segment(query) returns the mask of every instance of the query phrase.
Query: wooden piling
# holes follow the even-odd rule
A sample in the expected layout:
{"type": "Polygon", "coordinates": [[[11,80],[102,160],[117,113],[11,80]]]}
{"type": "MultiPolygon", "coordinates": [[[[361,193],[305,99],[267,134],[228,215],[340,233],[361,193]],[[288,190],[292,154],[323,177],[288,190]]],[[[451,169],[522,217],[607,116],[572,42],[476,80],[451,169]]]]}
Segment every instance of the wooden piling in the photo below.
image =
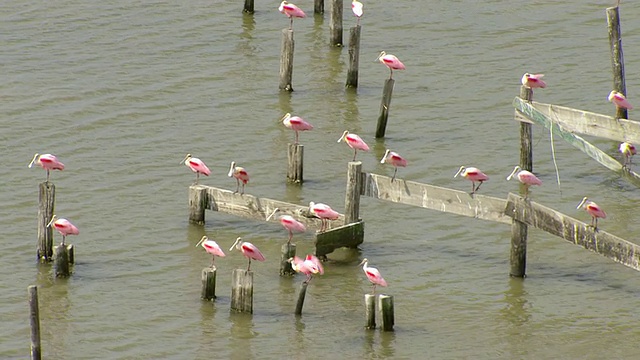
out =
{"type": "Polygon", "coordinates": [[[215,293],[217,268],[214,266],[202,269],[201,278],[202,285],[201,294],[201,298],[207,300],[214,300],[216,297],[215,293]]]}
{"type": "Polygon", "coordinates": [[[298,298],[296,304],[295,314],[297,315],[301,315],[304,302],[306,294],[308,283],[304,282],[300,285],[300,286],[298,294],[298,298]]]}
{"type": "Polygon", "coordinates": [[[375,300],[376,296],[373,294],[365,294],[364,298],[365,300],[365,317],[366,321],[365,326],[366,329],[376,329],[375,312],[375,300]]]}
{"type": "Polygon", "coordinates": [[[326,255],[334,251],[335,249],[344,247],[355,248],[364,241],[364,221],[359,221],[331,229],[320,233],[316,233],[315,248],[315,255],[320,258],[326,257],[326,255]]]}
{"type": "MultiPolygon", "coordinates": [[[[626,97],[626,86],[622,45],[619,11],[619,6],[611,7],[606,9],[611,56],[613,75],[613,89],[625,95],[626,97]]],[[[628,119],[627,110],[617,106],[616,118],[624,119],[628,119]]]]}
{"type": "Polygon", "coordinates": [[[360,24],[350,28],[349,52],[349,69],[348,67],[346,86],[348,88],[357,88],[358,84],[359,64],[360,40],[361,28],[360,24]]]}
{"type": "Polygon", "coordinates": [[[206,188],[200,185],[192,185],[189,189],[189,222],[203,225],[205,221],[205,210],[207,206],[206,202],[207,200],[206,192],[206,188]]]}
{"type": "Polygon", "coordinates": [[[292,84],[293,61],[294,51],[294,45],[293,30],[287,29],[282,29],[282,46],[281,50],[280,73],[280,80],[279,89],[286,91],[293,91],[292,84]]]}
{"type": "Polygon", "coordinates": [[[240,312],[253,313],[253,272],[241,269],[235,269],[232,274],[231,310],[240,312]]]}
{"type": "Polygon", "coordinates": [[[54,272],[56,277],[70,277],[70,270],[69,253],[68,246],[60,244],[54,247],[54,272]]]}
{"type": "Polygon", "coordinates": [[[345,206],[345,224],[355,223],[359,221],[359,214],[360,198],[363,187],[362,162],[358,161],[353,161],[348,163],[346,191],[345,206]]]}
{"type": "Polygon", "coordinates": [[[248,13],[254,13],[254,0],[245,0],[244,5],[243,12],[248,13]]]}
{"type": "Polygon", "coordinates": [[[324,12],[324,0],[315,0],[314,3],[314,13],[317,14],[323,14],[324,12]]]}
{"type": "MultiPolygon", "coordinates": [[[[520,152],[520,167],[525,170],[532,172],[533,171],[532,134],[532,124],[525,122],[520,122],[520,139],[521,143],[520,152]]],[[[520,93],[520,98],[529,102],[531,102],[533,97],[533,90],[524,86],[521,86],[520,93]]]]}
{"type": "Polygon", "coordinates": [[[332,4],[331,8],[330,25],[329,24],[330,32],[330,44],[333,46],[343,46],[343,0],[332,0],[331,3],[332,4]]]}
{"type": "Polygon", "coordinates": [[[394,313],[393,296],[381,294],[378,297],[378,308],[380,313],[381,325],[381,329],[384,331],[393,331],[394,321],[394,313]]]}
{"type": "Polygon", "coordinates": [[[39,261],[49,262],[53,260],[53,227],[47,227],[54,213],[55,199],[55,185],[50,182],[43,182],[39,184],[39,196],[38,219],[38,238],[37,257],[39,261]]]}
{"type": "Polygon", "coordinates": [[[288,158],[287,179],[289,182],[302,183],[303,181],[303,168],[304,146],[299,144],[288,144],[288,158]]]}
{"type": "Polygon", "coordinates": [[[391,77],[385,81],[383,90],[383,94],[381,103],[380,114],[378,120],[375,138],[383,138],[385,134],[390,104],[395,81],[391,77]]]}
{"type": "Polygon", "coordinates": [[[75,249],[73,244],[69,244],[65,246],[67,246],[67,250],[69,255],[69,264],[71,265],[75,264],[75,249]]]}
{"type": "Polygon", "coordinates": [[[36,285],[32,285],[28,287],[29,300],[30,316],[31,340],[31,360],[41,360],[41,348],[40,325],[39,312],[38,289],[36,285]]]}
{"type": "Polygon", "coordinates": [[[296,255],[296,245],[288,242],[281,247],[281,255],[280,274],[281,276],[286,275],[295,275],[295,271],[293,269],[291,264],[288,260],[296,255]]]}

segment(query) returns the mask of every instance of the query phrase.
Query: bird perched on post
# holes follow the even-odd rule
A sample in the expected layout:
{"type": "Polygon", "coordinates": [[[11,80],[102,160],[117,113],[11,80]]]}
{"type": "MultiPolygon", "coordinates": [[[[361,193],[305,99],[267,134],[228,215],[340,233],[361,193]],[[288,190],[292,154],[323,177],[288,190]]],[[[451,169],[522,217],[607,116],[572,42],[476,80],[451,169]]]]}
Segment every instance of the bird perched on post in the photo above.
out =
{"type": "Polygon", "coordinates": [[[291,264],[293,271],[304,273],[307,277],[304,283],[307,284],[311,281],[312,275],[317,274],[322,275],[324,272],[322,264],[318,258],[310,254],[308,254],[304,260],[296,256],[288,259],[291,264]]]}
{"type": "Polygon", "coordinates": [[[302,18],[306,18],[306,14],[299,8],[294,4],[290,3],[286,1],[282,1],[278,9],[283,14],[290,18],[290,26],[289,30],[293,30],[293,21],[294,17],[302,18]]]}
{"type": "Polygon", "coordinates": [[[365,273],[368,279],[373,285],[372,295],[375,295],[376,286],[381,286],[386,287],[387,285],[386,281],[381,275],[378,269],[373,267],[368,267],[368,259],[364,258],[358,266],[362,265],[365,273]]]}
{"type": "Polygon", "coordinates": [[[546,83],[541,79],[543,78],[544,74],[535,74],[525,73],[521,79],[521,81],[522,85],[526,87],[531,89],[538,88],[544,88],[546,87],[546,83]]]}
{"type": "Polygon", "coordinates": [[[265,257],[263,255],[257,247],[251,243],[247,242],[243,242],[241,237],[238,237],[234,243],[230,248],[229,251],[232,251],[234,247],[242,252],[242,253],[248,260],[248,266],[247,271],[250,271],[251,260],[265,261],[265,257]]]}
{"type": "Polygon", "coordinates": [[[61,245],[65,246],[65,240],[67,235],[79,235],[79,229],[73,224],[68,220],[64,218],[59,218],[54,214],[51,219],[47,226],[48,227],[53,226],[62,236],[62,241],[61,245]]]}
{"type": "Polygon", "coordinates": [[[614,91],[611,91],[608,97],[608,100],[614,104],[617,108],[621,108],[629,110],[633,109],[633,107],[626,98],[625,95],[617,91],[613,90],[614,91]]]}
{"type": "Polygon", "coordinates": [[[454,176],[454,178],[461,175],[472,182],[472,192],[469,194],[473,195],[477,191],[484,181],[488,181],[489,177],[477,168],[473,167],[469,167],[461,166],[457,173],[454,176]],[[479,183],[477,187],[475,186],[475,182],[479,183]]]}
{"type": "Polygon", "coordinates": [[[395,179],[398,167],[407,167],[407,160],[395,152],[390,151],[390,149],[386,149],[386,151],[380,162],[381,164],[388,163],[394,166],[394,173],[391,181],[392,183],[395,179]]]}
{"type": "Polygon", "coordinates": [[[191,154],[187,154],[184,159],[180,163],[180,164],[184,163],[188,167],[194,172],[196,173],[196,179],[194,185],[197,185],[199,180],[199,174],[202,174],[206,176],[210,176],[210,171],[203,161],[198,158],[192,157],[191,154]]]}
{"type": "Polygon", "coordinates": [[[354,149],[354,154],[353,161],[356,161],[357,150],[365,151],[369,151],[369,147],[358,135],[351,133],[347,130],[345,130],[339,140],[337,141],[338,143],[342,141],[346,142],[348,146],[354,149]]]}
{"type": "Polygon", "coordinates": [[[50,170],[58,170],[62,171],[65,167],[63,163],[59,161],[55,155],[49,154],[40,154],[36,153],[28,166],[30,169],[35,163],[45,169],[47,174],[46,182],[49,182],[50,170]]]}
{"type": "Polygon", "coordinates": [[[636,149],[634,145],[630,143],[626,142],[624,142],[619,145],[619,150],[622,154],[624,159],[623,168],[623,169],[627,169],[630,167],[632,158],[636,153],[636,149]]]}
{"type": "Polygon", "coordinates": [[[298,144],[299,132],[302,131],[312,130],[313,126],[302,118],[297,116],[293,116],[289,113],[286,113],[281,119],[283,123],[287,128],[292,129],[295,133],[295,140],[294,144],[298,144]]]}
{"type": "Polygon", "coordinates": [[[591,225],[594,229],[594,231],[597,231],[597,222],[599,217],[605,219],[607,215],[595,202],[591,201],[586,197],[584,197],[576,209],[582,208],[590,214],[592,218],[591,225]]]}
{"type": "Polygon", "coordinates": [[[389,79],[392,79],[393,70],[405,70],[405,65],[394,55],[390,54],[386,54],[386,52],[382,51],[379,55],[377,59],[379,62],[385,65],[389,68],[390,72],[390,76],[389,79]]]}
{"type": "Polygon", "coordinates": [[[360,2],[356,0],[353,0],[352,3],[352,11],[355,17],[356,16],[357,17],[357,21],[356,26],[359,26],[360,18],[362,17],[363,13],[363,4],[360,2]]]}
{"type": "Polygon", "coordinates": [[[513,176],[517,177],[520,182],[525,185],[525,194],[524,198],[526,199],[528,196],[528,191],[530,186],[535,185],[542,185],[542,181],[538,178],[532,173],[526,170],[520,168],[520,166],[516,166],[512,172],[506,179],[508,182],[513,176]]]}
{"type": "Polygon", "coordinates": [[[204,250],[212,255],[211,269],[214,265],[215,256],[225,257],[225,254],[221,248],[216,241],[209,239],[205,234],[201,239],[196,245],[197,248],[201,243],[204,250]]]}
{"type": "Polygon", "coordinates": [[[239,191],[240,186],[240,182],[242,182],[242,190],[241,194],[244,194],[244,189],[249,180],[249,176],[246,170],[242,167],[236,166],[236,163],[232,160],[228,176],[236,179],[237,183],[237,187],[235,193],[239,191]]]}
{"type": "MultiPolygon", "coordinates": [[[[293,231],[301,232],[305,232],[306,228],[304,224],[298,221],[290,215],[282,215],[279,217],[279,221],[285,229],[287,229],[289,233],[288,243],[290,243],[292,239],[293,235],[293,231]]],[[[267,222],[281,209],[275,208],[274,210],[266,219],[267,222]]]]}

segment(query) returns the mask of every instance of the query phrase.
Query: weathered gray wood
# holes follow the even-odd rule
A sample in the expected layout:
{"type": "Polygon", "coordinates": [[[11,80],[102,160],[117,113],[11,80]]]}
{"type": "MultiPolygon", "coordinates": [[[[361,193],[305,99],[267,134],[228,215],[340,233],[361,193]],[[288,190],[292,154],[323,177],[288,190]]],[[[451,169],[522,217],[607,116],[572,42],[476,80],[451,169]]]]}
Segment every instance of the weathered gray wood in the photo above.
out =
{"type": "Polygon", "coordinates": [[[280,78],[279,89],[286,91],[293,91],[292,82],[293,63],[294,55],[294,43],[293,30],[287,29],[282,29],[282,43],[280,67],[280,78]]]}
{"type": "Polygon", "coordinates": [[[640,270],[640,246],[610,234],[599,228],[596,232],[587,224],[529,200],[525,200],[520,196],[510,193],[507,199],[505,211],[506,215],[566,240],[636,270],[640,270]]]}
{"type": "Polygon", "coordinates": [[[31,343],[30,348],[31,360],[41,360],[41,346],[40,325],[39,312],[38,289],[36,285],[32,285],[28,287],[29,303],[30,313],[31,343]]]}
{"type": "Polygon", "coordinates": [[[349,47],[348,51],[349,55],[349,65],[347,73],[346,88],[358,88],[359,64],[360,40],[361,28],[360,24],[355,26],[350,28],[350,32],[349,47]]]}
{"type": "MultiPolygon", "coordinates": [[[[532,125],[529,123],[521,122],[520,136],[521,143],[520,154],[520,166],[523,170],[533,171],[533,159],[532,142],[533,144],[532,135],[532,125]]],[[[520,94],[520,98],[530,103],[533,97],[533,90],[524,86],[521,86],[520,94]]]]}
{"type": "Polygon", "coordinates": [[[206,195],[206,189],[204,185],[191,185],[189,188],[189,222],[203,225],[205,221],[206,195]]]}
{"type": "Polygon", "coordinates": [[[297,302],[296,303],[295,314],[297,315],[301,315],[304,302],[306,296],[306,292],[308,284],[309,283],[303,282],[302,282],[299,289],[297,302]]]}
{"type": "Polygon", "coordinates": [[[56,277],[70,277],[70,268],[68,246],[60,244],[54,247],[54,272],[56,277]]]}
{"type": "Polygon", "coordinates": [[[288,156],[287,179],[289,182],[302,183],[303,181],[303,168],[304,146],[299,144],[288,144],[288,156]]]}
{"type": "Polygon", "coordinates": [[[345,224],[348,224],[356,222],[360,220],[359,216],[360,196],[361,196],[364,179],[362,171],[362,162],[358,161],[353,161],[348,163],[347,176],[345,207],[345,224]]]}
{"type": "Polygon", "coordinates": [[[375,310],[375,303],[376,295],[372,294],[365,294],[364,298],[365,300],[365,317],[366,321],[365,326],[366,329],[376,329],[375,310]]]}
{"type": "Polygon", "coordinates": [[[394,311],[393,296],[380,294],[378,297],[378,308],[380,312],[381,328],[384,331],[393,331],[394,321],[394,311]]]}
{"type": "Polygon", "coordinates": [[[512,220],[504,214],[506,200],[493,197],[476,194],[472,196],[467,192],[414,182],[396,178],[392,183],[390,177],[365,172],[363,195],[394,202],[462,215],[484,220],[495,221],[510,224],[512,220]]]}
{"type": "MultiPolygon", "coordinates": [[[[606,9],[611,56],[613,76],[613,89],[625,95],[626,97],[626,86],[622,45],[619,11],[619,6],[611,7],[606,9]]],[[[627,119],[627,110],[623,108],[617,107],[616,112],[616,118],[627,119]]]]}
{"type": "Polygon", "coordinates": [[[55,185],[51,182],[43,182],[39,184],[39,196],[38,219],[38,236],[37,257],[39,261],[49,262],[53,260],[53,227],[47,227],[54,213],[55,201],[55,185]]]}
{"type": "Polygon", "coordinates": [[[231,310],[240,312],[253,313],[253,272],[242,269],[235,269],[232,274],[231,310]]]}
{"type": "Polygon", "coordinates": [[[392,96],[395,80],[391,78],[385,80],[383,91],[382,101],[381,102],[380,113],[377,124],[375,138],[383,138],[385,135],[388,117],[390,104],[392,96]]]}
{"type": "Polygon", "coordinates": [[[314,13],[317,14],[323,14],[324,12],[324,0],[315,0],[314,3],[314,13]]]}
{"type": "Polygon", "coordinates": [[[73,244],[69,244],[65,246],[67,246],[67,250],[69,255],[69,264],[71,265],[75,264],[75,249],[73,244]]]}
{"type": "Polygon", "coordinates": [[[243,12],[248,13],[254,13],[254,0],[245,0],[244,5],[243,12]]]}
{"type": "Polygon", "coordinates": [[[525,277],[526,271],[526,260],[527,244],[528,226],[524,223],[517,220],[513,219],[511,230],[510,264],[510,276],[515,277],[525,277]]]}
{"type": "Polygon", "coordinates": [[[202,269],[201,278],[202,287],[201,292],[201,298],[207,300],[214,300],[216,297],[215,293],[217,268],[214,266],[213,266],[202,269]]]}
{"type": "Polygon", "coordinates": [[[281,276],[288,275],[295,275],[295,269],[294,271],[291,264],[288,260],[296,255],[296,245],[289,242],[286,243],[281,246],[281,253],[280,274],[281,276]]]}
{"type": "Polygon", "coordinates": [[[344,247],[351,248],[358,248],[356,247],[364,241],[364,221],[359,221],[328,230],[321,233],[316,233],[315,246],[315,255],[318,257],[324,257],[336,249],[344,247]]]}
{"type": "Polygon", "coordinates": [[[331,0],[331,9],[329,29],[330,29],[330,44],[333,46],[343,46],[343,0],[331,0]]]}

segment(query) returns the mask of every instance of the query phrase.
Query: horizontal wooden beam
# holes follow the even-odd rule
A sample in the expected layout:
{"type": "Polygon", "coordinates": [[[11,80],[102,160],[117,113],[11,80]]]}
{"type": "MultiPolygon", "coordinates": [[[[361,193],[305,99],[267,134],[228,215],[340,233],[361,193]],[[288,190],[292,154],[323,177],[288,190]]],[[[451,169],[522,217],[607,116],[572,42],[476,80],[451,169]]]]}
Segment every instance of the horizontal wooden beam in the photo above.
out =
{"type": "Polygon", "coordinates": [[[636,270],[640,270],[640,246],[608,233],[599,228],[596,232],[586,224],[556,211],[511,193],[509,193],[506,203],[505,214],[514,219],[557,236],[636,270]]]}
{"type": "MultiPolygon", "coordinates": [[[[390,177],[370,173],[366,173],[362,194],[374,198],[456,214],[484,220],[495,221],[510,224],[512,220],[504,214],[506,200],[477,194],[471,195],[467,192],[399,179],[392,182],[390,177]]],[[[465,180],[464,185],[468,185],[465,180]]]]}
{"type": "Polygon", "coordinates": [[[358,248],[356,247],[364,241],[364,221],[359,221],[331,229],[321,233],[316,233],[315,250],[316,256],[323,257],[332,252],[336,249],[344,247],[351,248],[358,248]]]}

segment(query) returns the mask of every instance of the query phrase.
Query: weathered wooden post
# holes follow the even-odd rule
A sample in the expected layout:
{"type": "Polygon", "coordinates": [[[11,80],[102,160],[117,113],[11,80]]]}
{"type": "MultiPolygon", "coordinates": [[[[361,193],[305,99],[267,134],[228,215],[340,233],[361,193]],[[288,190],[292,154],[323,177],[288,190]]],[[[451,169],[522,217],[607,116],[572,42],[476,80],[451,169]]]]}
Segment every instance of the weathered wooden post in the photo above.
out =
{"type": "Polygon", "coordinates": [[[297,315],[301,315],[304,302],[306,294],[306,292],[308,284],[307,282],[303,282],[300,286],[296,305],[295,314],[297,315]]]}
{"type": "Polygon", "coordinates": [[[393,91],[395,80],[390,78],[385,81],[382,99],[381,103],[380,114],[378,120],[375,137],[380,138],[384,137],[386,131],[386,127],[388,118],[389,109],[393,91]]]}
{"type": "Polygon", "coordinates": [[[294,49],[294,45],[293,30],[289,29],[282,29],[282,47],[281,51],[280,72],[280,80],[279,89],[286,91],[293,91],[292,84],[293,61],[294,49]]]}
{"type": "Polygon", "coordinates": [[[375,294],[365,294],[365,316],[366,320],[365,329],[376,329],[375,312],[375,294]]]}
{"type": "Polygon", "coordinates": [[[296,245],[288,242],[281,247],[281,256],[280,275],[295,275],[295,272],[292,267],[291,262],[288,260],[296,255],[296,245]]]}
{"type": "Polygon", "coordinates": [[[378,297],[378,307],[380,312],[381,326],[382,331],[393,331],[394,321],[394,313],[393,296],[380,294],[378,297]]]}
{"type": "Polygon", "coordinates": [[[54,247],[54,272],[56,277],[70,277],[70,248],[72,248],[72,245],[61,244],[54,247]]]}
{"type": "Polygon", "coordinates": [[[201,278],[202,283],[201,298],[207,300],[214,300],[216,297],[215,293],[216,281],[216,276],[217,268],[214,266],[213,266],[202,269],[201,278]]]}
{"type": "Polygon", "coordinates": [[[288,144],[288,162],[287,177],[288,181],[298,183],[303,183],[303,166],[304,146],[299,144],[288,144]]]}
{"type": "Polygon", "coordinates": [[[315,0],[314,3],[314,13],[317,14],[323,14],[324,12],[324,0],[315,0]]]}
{"type": "Polygon", "coordinates": [[[245,0],[244,5],[243,12],[248,13],[254,13],[254,0],[245,0]]]}
{"type": "Polygon", "coordinates": [[[67,249],[69,256],[69,264],[71,265],[75,264],[75,249],[72,243],[67,245],[67,249]]]}
{"type": "Polygon", "coordinates": [[[360,221],[359,216],[360,197],[363,189],[362,166],[362,162],[358,161],[353,161],[348,163],[345,208],[345,225],[360,221]]]}
{"type": "Polygon", "coordinates": [[[191,185],[189,188],[189,222],[202,225],[205,221],[205,213],[207,197],[206,194],[206,187],[199,185],[191,185]]]}
{"type": "MultiPolygon", "coordinates": [[[[619,7],[615,6],[606,9],[611,55],[613,75],[613,89],[621,93],[626,96],[626,86],[622,45],[620,21],[619,14],[619,7]]],[[[627,109],[621,107],[617,107],[616,118],[628,119],[627,109]]]]}
{"type": "Polygon", "coordinates": [[[38,219],[38,238],[37,257],[39,261],[49,262],[53,260],[53,231],[52,227],[47,227],[54,213],[55,201],[55,185],[50,182],[43,182],[39,184],[39,196],[38,219]]]}
{"type": "Polygon", "coordinates": [[[253,272],[241,269],[235,269],[232,274],[232,285],[231,306],[231,310],[242,312],[253,313],[253,272]]]}
{"type": "Polygon", "coordinates": [[[331,5],[330,28],[330,44],[333,46],[343,46],[343,0],[331,0],[332,7],[331,5]]]}
{"type": "Polygon", "coordinates": [[[31,360],[41,360],[41,349],[40,326],[39,312],[38,289],[36,285],[32,285],[28,287],[29,300],[30,316],[31,340],[31,360]]]}
{"type": "Polygon", "coordinates": [[[360,39],[361,29],[360,24],[350,28],[349,52],[349,66],[348,70],[347,75],[346,87],[351,88],[357,88],[358,84],[359,62],[360,39]]]}

